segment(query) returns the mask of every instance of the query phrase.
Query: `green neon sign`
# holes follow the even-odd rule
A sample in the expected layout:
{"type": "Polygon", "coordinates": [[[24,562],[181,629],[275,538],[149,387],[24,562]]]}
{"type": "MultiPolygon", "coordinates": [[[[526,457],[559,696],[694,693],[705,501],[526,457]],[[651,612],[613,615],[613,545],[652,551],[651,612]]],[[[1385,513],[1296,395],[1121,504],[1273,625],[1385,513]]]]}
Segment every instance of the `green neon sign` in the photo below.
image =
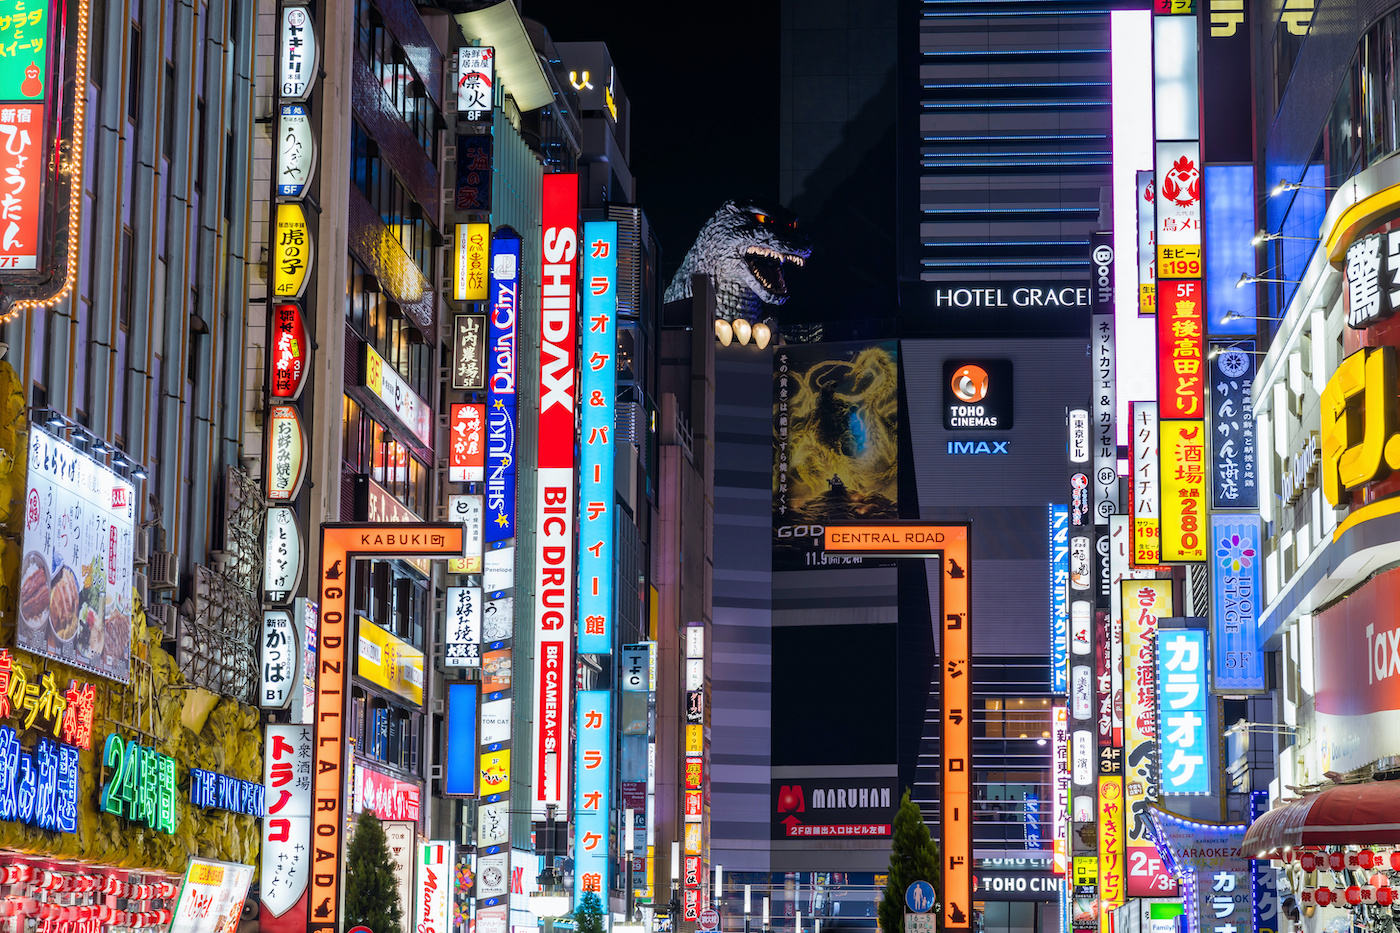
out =
{"type": "Polygon", "coordinates": [[[178,789],[174,759],[132,742],[124,742],[120,736],[114,733],[107,738],[103,754],[103,764],[112,775],[102,789],[101,806],[104,811],[166,833],[175,833],[179,822],[178,789]]]}

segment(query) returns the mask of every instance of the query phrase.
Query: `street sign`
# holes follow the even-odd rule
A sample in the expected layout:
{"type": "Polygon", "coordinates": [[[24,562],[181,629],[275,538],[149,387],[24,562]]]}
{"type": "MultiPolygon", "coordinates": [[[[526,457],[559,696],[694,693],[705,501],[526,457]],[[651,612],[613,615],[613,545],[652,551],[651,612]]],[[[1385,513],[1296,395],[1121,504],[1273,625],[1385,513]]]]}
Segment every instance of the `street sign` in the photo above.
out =
{"type": "Polygon", "coordinates": [[[702,931],[714,931],[718,929],[719,923],[719,913],[712,908],[706,908],[700,912],[698,919],[698,929],[702,931]]]}
{"type": "Polygon", "coordinates": [[[905,933],[936,933],[937,927],[937,919],[934,913],[905,913],[905,933]]]}
{"type": "Polygon", "coordinates": [[[934,908],[935,895],[932,887],[927,881],[914,881],[906,890],[906,904],[909,910],[917,914],[922,914],[930,911],[934,908]]]}

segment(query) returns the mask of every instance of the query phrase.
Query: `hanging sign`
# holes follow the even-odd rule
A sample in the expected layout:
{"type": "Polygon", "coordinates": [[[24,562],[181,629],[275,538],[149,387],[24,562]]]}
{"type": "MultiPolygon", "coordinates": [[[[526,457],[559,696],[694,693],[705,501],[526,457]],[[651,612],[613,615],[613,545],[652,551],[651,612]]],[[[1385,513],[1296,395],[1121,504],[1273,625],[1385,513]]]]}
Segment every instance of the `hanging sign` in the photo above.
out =
{"type": "Polygon", "coordinates": [[[273,304],[272,371],[270,393],[273,398],[292,401],[298,399],[305,382],[305,375],[309,363],[310,345],[300,305],[293,301],[273,304]]]}
{"type": "Polygon", "coordinates": [[[483,482],[485,475],[485,405],[478,403],[455,403],[450,406],[449,437],[449,481],[455,483],[468,483],[483,482]]]}
{"type": "Polygon", "coordinates": [[[614,443],[616,378],[617,257],[618,225],[614,220],[584,224],[582,323],[580,381],[580,497],[578,571],[580,626],[577,645],[580,653],[611,654],[613,635],[613,559],[614,443]]]}
{"type": "Polygon", "coordinates": [[[1202,275],[1201,234],[1201,199],[1202,177],[1200,167],[1199,143],[1195,140],[1180,142],[1157,141],[1155,167],[1157,274],[1159,279],[1200,279],[1202,275]]]}
{"type": "Polygon", "coordinates": [[[488,297],[487,269],[490,233],[490,225],[485,223],[460,223],[455,226],[454,240],[453,299],[460,301],[482,301],[488,297]]]}
{"type": "Polygon", "coordinates": [[[516,502],[516,454],[517,396],[516,345],[518,297],[522,242],[518,237],[493,237],[490,282],[490,342],[488,352],[487,460],[486,481],[486,543],[495,543],[513,538],[515,534],[516,502]]]}
{"type": "Polygon", "coordinates": [[[314,256],[307,218],[301,203],[284,201],[276,206],[276,223],[273,246],[273,295],[278,298],[300,298],[305,293],[314,256]]]}
{"type": "Polygon", "coordinates": [[[279,45],[281,96],[284,101],[304,101],[309,96],[318,71],[318,46],[309,11],[305,6],[285,6],[283,11],[279,45]]]}
{"type": "Polygon", "coordinates": [[[299,412],[294,405],[271,405],[267,415],[268,457],[266,465],[265,489],[268,500],[284,502],[295,499],[305,476],[307,466],[306,439],[299,412]]]}
{"type": "Polygon", "coordinates": [[[1160,721],[1158,729],[1161,770],[1161,792],[1165,794],[1209,794],[1211,789],[1210,768],[1210,747],[1217,739],[1209,733],[1208,649],[1204,630],[1163,630],[1158,633],[1156,674],[1160,721]]]}
{"type": "Polygon", "coordinates": [[[318,162],[315,142],[309,111],[304,103],[288,103],[279,107],[276,191],[279,197],[302,199],[306,193],[318,162]]]}
{"type": "MultiPolygon", "coordinates": [[[[1258,509],[1258,486],[1255,428],[1252,410],[1252,385],[1255,373],[1254,341],[1242,341],[1219,351],[1211,362],[1211,473],[1212,509],[1258,509]]],[[[1290,491],[1285,483],[1284,501],[1291,501],[1290,491]]]]}
{"type": "Polygon", "coordinates": [[[463,47],[458,50],[457,112],[469,120],[475,121],[489,118],[493,107],[494,81],[494,47],[463,47]]]}
{"type": "Polygon", "coordinates": [[[486,389],[486,315],[461,314],[455,316],[452,349],[452,366],[451,377],[453,390],[480,391],[486,389]]]}
{"type": "Polygon", "coordinates": [[[448,497],[448,520],[461,523],[464,529],[465,543],[465,554],[464,558],[448,559],[448,573],[478,574],[483,572],[483,497],[479,495],[453,495],[448,497]]]}
{"type": "Polygon", "coordinates": [[[1198,280],[1161,281],[1158,288],[1157,336],[1158,368],[1158,400],[1161,419],[1197,419],[1203,416],[1206,372],[1203,338],[1204,328],[1202,283],[1198,280]]]}
{"type": "MultiPolygon", "coordinates": [[[[1208,538],[1206,525],[1205,462],[1205,422],[1198,420],[1165,420],[1161,420],[1161,559],[1166,562],[1205,561],[1208,538]]],[[[1164,304],[1159,311],[1159,319],[1168,313],[1164,304]]]]}
{"type": "Polygon", "coordinates": [[[283,609],[266,610],[263,615],[261,646],[262,651],[261,668],[260,706],[265,709],[285,709],[290,704],[293,692],[299,685],[300,657],[295,623],[291,611],[283,609]]]}
{"type": "Polygon", "coordinates": [[[481,662],[480,656],[482,595],[480,587],[450,586],[446,589],[444,634],[445,646],[443,666],[454,668],[479,667],[481,662]]]}
{"type": "Polygon", "coordinates": [[[1129,509],[1132,519],[1131,525],[1130,566],[1155,566],[1161,561],[1160,544],[1161,520],[1160,516],[1159,431],[1157,401],[1130,402],[1130,443],[1132,470],[1129,492],[1129,509]]]}
{"type": "Polygon", "coordinates": [[[263,601],[280,605],[290,602],[300,582],[303,565],[303,551],[300,531],[295,510],[286,506],[275,506],[267,509],[265,522],[264,569],[263,601]]]}
{"type": "MultiPolygon", "coordinates": [[[[311,867],[310,834],[312,766],[312,725],[268,724],[264,749],[264,783],[267,793],[262,839],[260,899],[264,930],[269,928],[269,916],[279,919],[300,902],[309,881],[311,867]]],[[[304,907],[299,917],[291,917],[293,929],[298,922],[304,930],[306,918],[304,907]]]]}
{"type": "Polygon", "coordinates": [[[1266,689],[1265,659],[1258,632],[1262,593],[1261,581],[1262,547],[1259,515],[1251,513],[1221,513],[1211,514],[1211,583],[1213,632],[1214,686],[1217,692],[1229,694],[1266,689]]]}

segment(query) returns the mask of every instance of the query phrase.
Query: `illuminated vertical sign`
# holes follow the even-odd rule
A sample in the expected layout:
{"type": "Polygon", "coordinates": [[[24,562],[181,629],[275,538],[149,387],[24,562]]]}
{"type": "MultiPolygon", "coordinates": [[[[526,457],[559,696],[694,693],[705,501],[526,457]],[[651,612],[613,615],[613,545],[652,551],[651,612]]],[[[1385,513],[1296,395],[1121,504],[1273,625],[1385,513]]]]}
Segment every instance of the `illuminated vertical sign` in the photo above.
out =
{"type": "Polygon", "coordinates": [[[1052,713],[1052,743],[1054,767],[1053,831],[1054,835],[1054,847],[1053,870],[1062,875],[1066,873],[1069,865],[1069,811],[1071,788],[1071,776],[1069,758],[1069,716],[1066,706],[1054,706],[1052,713]]]}
{"type": "Polygon", "coordinates": [[[972,929],[972,718],[970,628],[970,552],[967,527],[948,526],[941,529],[945,539],[941,562],[943,605],[942,641],[943,755],[941,766],[942,806],[943,900],[942,909],[945,929],[972,929]]]}
{"type": "Polygon", "coordinates": [[[460,223],[455,226],[454,238],[453,299],[460,301],[482,301],[488,298],[488,276],[487,271],[489,247],[489,223],[460,223]]]}
{"type": "Polygon", "coordinates": [[[612,741],[611,718],[611,692],[606,690],[584,690],[577,693],[577,715],[576,780],[574,808],[574,890],[575,906],[590,892],[602,897],[610,890],[611,861],[609,843],[611,829],[612,799],[610,778],[612,741]]]}
{"type": "Polygon", "coordinates": [[[264,751],[264,784],[268,792],[262,826],[260,908],[261,930],[300,931],[306,928],[306,910],[293,910],[301,902],[309,880],[311,859],[299,854],[307,852],[310,841],[313,727],[309,725],[267,724],[264,751]]]}
{"type": "Polygon", "coordinates": [[[1173,630],[1158,633],[1156,674],[1159,709],[1159,752],[1161,767],[1161,792],[1165,794],[1209,794],[1211,789],[1209,747],[1216,741],[1209,728],[1208,659],[1206,633],[1202,630],[1173,630]]]}
{"type": "Polygon", "coordinates": [[[432,841],[419,845],[420,856],[417,873],[417,904],[412,913],[417,919],[413,927],[416,933],[450,933],[452,928],[450,912],[454,887],[455,857],[455,843],[451,841],[432,841]]]}
{"type": "Polygon", "coordinates": [[[1132,468],[1129,498],[1132,521],[1130,527],[1131,539],[1130,564],[1134,566],[1152,566],[1160,562],[1160,496],[1158,407],[1156,401],[1130,403],[1130,445],[1132,468]]]}
{"type": "Polygon", "coordinates": [[[1261,609],[1260,569],[1262,558],[1260,519],[1256,513],[1213,513],[1211,517],[1211,537],[1210,546],[1214,668],[1213,679],[1215,690],[1224,693],[1265,690],[1266,686],[1263,650],[1258,638],[1258,621],[1261,609]]]}
{"type": "Polygon", "coordinates": [[[618,225],[614,220],[584,224],[582,272],[582,323],[579,397],[581,401],[580,424],[580,501],[578,565],[579,589],[578,652],[586,654],[611,654],[613,636],[613,606],[614,440],[616,367],[617,265],[618,225]]]}
{"type": "Polygon", "coordinates": [[[1157,799],[1158,744],[1155,654],[1159,618],[1173,615],[1171,580],[1129,580],[1121,583],[1123,631],[1125,723],[1124,760],[1124,784],[1128,830],[1125,837],[1128,860],[1127,895],[1131,897],[1166,896],[1176,892],[1173,877],[1163,863],[1149,830],[1148,806],[1157,799]]]}
{"type": "Polygon", "coordinates": [[[1116,426],[1115,327],[1113,314],[1096,314],[1092,318],[1093,381],[1092,386],[1093,420],[1093,477],[1094,499],[1092,525],[1106,526],[1108,516],[1117,511],[1117,478],[1118,455],[1116,426]]]}
{"type": "Polygon", "coordinates": [[[1168,562],[1205,561],[1208,538],[1206,524],[1206,438],[1205,421],[1164,420],[1160,423],[1161,469],[1161,559],[1168,562]]]}
{"type": "MultiPolygon", "coordinates": [[[[1196,140],[1170,142],[1159,140],[1156,144],[1155,177],[1157,279],[1198,279],[1202,278],[1201,217],[1202,175],[1200,168],[1199,144],[1196,140]]],[[[1189,107],[1193,112],[1197,106],[1193,99],[1189,107]]]]}
{"type": "Polygon", "coordinates": [[[456,483],[480,482],[484,480],[485,466],[485,407],[478,403],[452,403],[449,408],[449,481],[456,483]]]}
{"type": "Polygon", "coordinates": [[[550,174],[543,177],[542,228],[540,371],[537,445],[535,628],[533,779],[533,810],[542,819],[548,804],[568,807],[569,760],[568,743],[574,596],[573,559],[575,502],[574,451],[578,242],[578,177],[573,174],[550,174]]]}
{"type": "Polygon", "coordinates": [[[511,231],[498,231],[492,242],[489,284],[490,332],[487,359],[488,372],[485,542],[490,545],[515,537],[516,501],[516,470],[517,382],[516,349],[518,302],[522,240],[511,231]]]}
{"type": "Polygon", "coordinates": [[[494,68],[494,48],[489,46],[464,46],[458,50],[457,86],[456,91],[457,109],[467,120],[489,119],[493,106],[495,77],[494,68]]]}
{"type": "MultiPolygon", "coordinates": [[[[452,349],[451,387],[456,390],[481,391],[486,388],[486,347],[487,339],[486,316],[473,314],[455,315],[452,349]]],[[[487,276],[488,286],[486,293],[490,294],[488,272],[487,276]]]]}
{"type": "Polygon", "coordinates": [[[442,791],[445,796],[471,796],[477,792],[479,685],[465,682],[451,682],[447,685],[445,737],[445,761],[443,766],[442,791]]]}
{"type": "MultiPolygon", "coordinates": [[[[1256,440],[1252,406],[1252,385],[1255,373],[1254,341],[1248,339],[1213,351],[1215,357],[1210,360],[1210,437],[1211,458],[1210,479],[1212,509],[1258,509],[1259,499],[1256,440]]],[[[1291,497],[1285,490],[1285,502],[1291,497]]]]}
{"type": "Polygon", "coordinates": [[[1154,219],[1155,215],[1154,209],[1155,187],[1151,170],[1143,170],[1136,173],[1136,186],[1138,266],[1139,314],[1150,315],[1155,313],[1156,247],[1154,219]]]}
{"type": "Polygon", "coordinates": [[[1204,410],[1204,391],[1207,373],[1204,349],[1204,332],[1202,288],[1200,280],[1160,281],[1158,292],[1157,334],[1159,415],[1162,419],[1185,418],[1202,418],[1204,410]]]}
{"type": "Polygon", "coordinates": [[[1112,910],[1126,903],[1126,852],[1124,843],[1126,826],[1123,780],[1121,776],[1100,776],[1098,784],[1098,878],[1100,902],[1099,909],[1099,933],[1112,933],[1112,910]]]}
{"type": "Polygon", "coordinates": [[[1067,505],[1052,504],[1048,506],[1049,520],[1049,575],[1051,618],[1051,693],[1062,695],[1067,693],[1069,626],[1069,557],[1068,534],[1069,512],[1067,505]]]}

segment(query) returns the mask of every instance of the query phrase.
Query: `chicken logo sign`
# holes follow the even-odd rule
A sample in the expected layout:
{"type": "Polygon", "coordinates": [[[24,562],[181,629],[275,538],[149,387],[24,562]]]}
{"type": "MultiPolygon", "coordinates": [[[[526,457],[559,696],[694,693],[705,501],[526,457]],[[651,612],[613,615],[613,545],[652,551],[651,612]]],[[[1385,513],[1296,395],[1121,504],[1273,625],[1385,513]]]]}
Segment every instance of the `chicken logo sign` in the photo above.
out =
{"type": "Polygon", "coordinates": [[[1175,160],[1165,174],[1162,186],[1162,196],[1173,204],[1182,207],[1191,207],[1199,201],[1201,190],[1201,176],[1198,166],[1188,157],[1184,155],[1175,160]]]}

